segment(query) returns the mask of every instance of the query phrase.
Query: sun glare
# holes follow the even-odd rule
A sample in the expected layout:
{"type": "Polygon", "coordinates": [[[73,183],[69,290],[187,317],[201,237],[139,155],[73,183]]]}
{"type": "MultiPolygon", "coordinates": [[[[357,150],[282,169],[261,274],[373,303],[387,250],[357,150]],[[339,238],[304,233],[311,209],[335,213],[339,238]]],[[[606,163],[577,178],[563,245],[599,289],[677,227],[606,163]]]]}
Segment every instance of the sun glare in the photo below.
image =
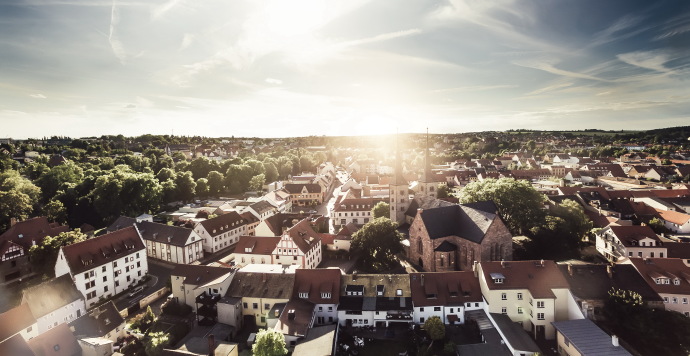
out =
{"type": "Polygon", "coordinates": [[[325,6],[323,1],[317,0],[293,0],[289,1],[281,0],[269,2],[265,8],[266,22],[270,31],[275,35],[282,37],[289,37],[309,34],[320,27],[325,24],[325,6]]]}

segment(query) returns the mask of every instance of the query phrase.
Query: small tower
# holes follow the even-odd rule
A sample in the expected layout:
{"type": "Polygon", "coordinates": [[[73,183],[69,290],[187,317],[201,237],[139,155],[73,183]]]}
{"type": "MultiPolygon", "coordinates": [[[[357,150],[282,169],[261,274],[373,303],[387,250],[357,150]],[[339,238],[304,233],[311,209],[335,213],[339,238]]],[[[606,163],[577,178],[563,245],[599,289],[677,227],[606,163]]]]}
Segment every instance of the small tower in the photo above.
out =
{"type": "Polygon", "coordinates": [[[437,188],[438,184],[434,180],[431,171],[431,166],[429,156],[429,137],[428,128],[427,128],[425,153],[424,160],[424,167],[423,172],[421,178],[419,182],[419,193],[423,196],[427,196],[432,198],[436,198],[437,192],[437,188]]]}
{"type": "Polygon", "coordinates": [[[390,202],[390,219],[399,224],[403,224],[405,221],[405,213],[409,207],[410,203],[409,192],[409,186],[403,175],[400,149],[398,141],[398,137],[396,134],[396,153],[395,172],[393,182],[391,182],[389,190],[390,202]]]}

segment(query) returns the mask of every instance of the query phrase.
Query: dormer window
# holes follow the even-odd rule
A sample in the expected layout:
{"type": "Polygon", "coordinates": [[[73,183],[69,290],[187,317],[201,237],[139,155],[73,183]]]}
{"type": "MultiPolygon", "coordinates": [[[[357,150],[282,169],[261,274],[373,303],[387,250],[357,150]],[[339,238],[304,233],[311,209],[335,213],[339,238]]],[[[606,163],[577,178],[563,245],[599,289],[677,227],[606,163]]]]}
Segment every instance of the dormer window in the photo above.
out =
{"type": "Polygon", "coordinates": [[[491,273],[490,275],[493,282],[493,283],[498,284],[502,284],[504,281],[505,277],[503,274],[499,273],[491,273]]]}
{"type": "Polygon", "coordinates": [[[674,280],[674,285],[680,285],[680,279],[676,278],[674,280]]]}
{"type": "Polygon", "coordinates": [[[306,299],[308,298],[308,292],[300,292],[299,294],[299,298],[306,299]]]}
{"type": "Polygon", "coordinates": [[[321,293],[321,298],[323,299],[327,299],[331,298],[331,293],[329,292],[323,292],[325,293],[321,293]]]}

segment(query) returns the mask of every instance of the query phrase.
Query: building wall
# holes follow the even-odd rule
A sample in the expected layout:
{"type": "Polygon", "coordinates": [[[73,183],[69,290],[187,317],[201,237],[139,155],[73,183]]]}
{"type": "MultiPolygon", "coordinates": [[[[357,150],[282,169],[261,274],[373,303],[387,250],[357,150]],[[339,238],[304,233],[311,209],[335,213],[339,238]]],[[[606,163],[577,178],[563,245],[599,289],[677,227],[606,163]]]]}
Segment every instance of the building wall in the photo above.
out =
{"type": "Polygon", "coordinates": [[[664,305],[666,310],[670,310],[674,311],[690,316],[690,295],[677,294],[659,293],[660,297],[664,300],[664,305]],[[674,297],[676,302],[674,304],[674,297]],[[685,298],[685,304],[683,298],[685,298]]]}
{"type": "Polygon", "coordinates": [[[338,321],[338,317],[337,304],[315,304],[315,324],[317,325],[330,324],[338,321]]]}
{"type": "Polygon", "coordinates": [[[253,316],[255,320],[257,326],[266,326],[266,320],[267,314],[273,307],[277,303],[287,303],[288,299],[260,298],[262,297],[242,297],[242,316],[253,316]]]}
{"type": "Polygon", "coordinates": [[[403,185],[392,185],[391,183],[389,192],[390,206],[390,219],[395,222],[401,224],[405,222],[405,213],[409,207],[410,203],[409,188],[407,184],[403,185]]]}
{"type": "MultiPolygon", "coordinates": [[[[189,264],[203,257],[203,246],[201,238],[196,237],[194,242],[184,246],[176,246],[160,241],[145,240],[147,251],[147,255],[150,257],[179,264],[189,264]]],[[[195,232],[194,236],[198,236],[195,232]]]]}
{"type": "Polygon", "coordinates": [[[338,313],[338,321],[341,326],[346,326],[349,319],[352,323],[351,325],[355,327],[370,326],[375,326],[374,319],[374,311],[361,311],[362,315],[354,314],[348,314],[347,311],[340,310],[338,313]]]}
{"type": "Polygon", "coordinates": [[[557,332],[557,338],[556,336],[557,344],[557,348],[560,355],[579,356],[583,355],[576,349],[574,344],[570,342],[566,343],[565,337],[559,332],[557,332]]]}
{"type": "Polygon", "coordinates": [[[1,283],[17,279],[27,275],[31,273],[31,265],[28,258],[28,255],[23,247],[19,246],[20,251],[19,255],[9,256],[9,253],[2,256],[0,266],[0,283],[1,283]]]}
{"type": "Polygon", "coordinates": [[[213,253],[230,246],[238,242],[240,236],[248,234],[248,229],[246,224],[241,224],[233,229],[229,229],[222,231],[216,231],[215,235],[212,231],[206,231],[202,224],[197,224],[194,230],[202,240],[203,250],[208,253],[213,253]]]}
{"type": "Polygon", "coordinates": [[[37,323],[38,333],[41,334],[63,323],[68,323],[85,314],[86,314],[86,309],[84,299],[80,299],[76,301],[63,306],[60,308],[41,317],[37,318],[37,323]]]}
{"type": "Polygon", "coordinates": [[[221,302],[217,303],[218,317],[218,322],[229,325],[235,327],[238,331],[242,326],[242,302],[240,301],[236,304],[229,304],[221,302]]]}

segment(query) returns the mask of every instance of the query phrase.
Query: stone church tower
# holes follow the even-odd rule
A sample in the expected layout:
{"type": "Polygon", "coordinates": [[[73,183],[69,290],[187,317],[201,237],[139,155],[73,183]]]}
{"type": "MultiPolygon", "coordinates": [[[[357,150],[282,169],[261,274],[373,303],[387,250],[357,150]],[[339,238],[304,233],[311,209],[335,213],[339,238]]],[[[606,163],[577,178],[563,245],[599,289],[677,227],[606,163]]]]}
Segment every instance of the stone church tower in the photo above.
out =
{"type": "Polygon", "coordinates": [[[424,169],[420,180],[418,183],[418,191],[417,195],[423,197],[436,198],[437,194],[438,184],[439,183],[434,181],[431,171],[431,164],[429,156],[429,137],[428,130],[427,128],[426,143],[425,153],[424,160],[424,169]]]}
{"type": "Polygon", "coordinates": [[[402,164],[402,159],[397,136],[396,137],[396,157],[394,178],[389,187],[390,205],[390,218],[393,222],[397,222],[400,226],[405,223],[405,213],[408,209],[410,204],[409,186],[403,175],[402,164]]]}

